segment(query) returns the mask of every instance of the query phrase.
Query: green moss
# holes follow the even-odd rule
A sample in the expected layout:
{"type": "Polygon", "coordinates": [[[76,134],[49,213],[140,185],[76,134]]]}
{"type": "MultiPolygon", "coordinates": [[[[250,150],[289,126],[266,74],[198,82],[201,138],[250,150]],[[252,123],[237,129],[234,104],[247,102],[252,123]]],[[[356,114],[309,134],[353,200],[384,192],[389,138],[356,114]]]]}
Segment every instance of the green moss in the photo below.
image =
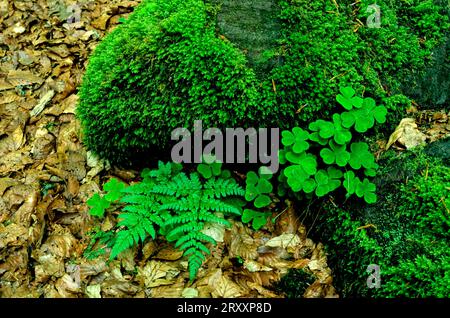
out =
{"type": "Polygon", "coordinates": [[[290,269],[287,275],[283,276],[279,283],[277,284],[276,289],[286,294],[287,298],[302,298],[307,288],[315,281],[315,277],[312,273],[299,269],[290,269]]]}
{"type": "Polygon", "coordinates": [[[450,168],[437,159],[427,156],[422,150],[411,154],[396,155],[391,152],[382,161],[382,170],[377,180],[379,201],[374,205],[367,206],[355,201],[349,201],[339,207],[328,206],[326,215],[322,216],[321,225],[318,229],[328,248],[330,265],[335,273],[334,282],[343,295],[349,297],[373,296],[380,297],[450,297],[449,283],[450,251],[448,247],[450,242],[450,214],[448,210],[450,203],[450,168]],[[366,267],[371,264],[379,264],[381,271],[381,289],[369,289],[366,285],[367,276],[366,267]]]}

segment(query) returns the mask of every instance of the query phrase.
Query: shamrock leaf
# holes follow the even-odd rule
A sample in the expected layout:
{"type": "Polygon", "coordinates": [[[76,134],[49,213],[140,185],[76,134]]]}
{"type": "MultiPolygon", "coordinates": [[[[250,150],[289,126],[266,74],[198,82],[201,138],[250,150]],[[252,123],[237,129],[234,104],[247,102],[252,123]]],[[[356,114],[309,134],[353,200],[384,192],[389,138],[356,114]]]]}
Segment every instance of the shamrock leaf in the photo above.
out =
{"type": "Polygon", "coordinates": [[[350,142],[352,137],[352,135],[350,131],[342,126],[342,120],[340,115],[339,114],[335,114],[333,115],[334,129],[334,140],[337,144],[344,145],[350,142]]]}
{"type": "Polygon", "coordinates": [[[375,184],[371,183],[368,179],[364,179],[363,182],[361,182],[357,185],[356,190],[356,195],[361,198],[364,197],[364,199],[367,203],[371,204],[376,202],[377,201],[377,197],[375,193],[376,189],[376,188],[375,184]]]}
{"type": "Polygon", "coordinates": [[[351,150],[349,163],[352,168],[356,170],[361,169],[361,167],[368,169],[373,169],[377,168],[377,164],[375,163],[375,159],[373,155],[369,150],[369,146],[363,142],[359,142],[351,144],[351,150]]]}
{"type": "Polygon", "coordinates": [[[257,183],[259,179],[257,173],[253,172],[255,171],[251,171],[247,173],[246,180],[246,184],[248,185],[252,185],[256,186],[257,183]]]}
{"type": "Polygon", "coordinates": [[[351,140],[352,136],[349,130],[343,127],[342,122],[341,116],[338,114],[333,114],[333,123],[321,120],[315,122],[310,124],[310,129],[317,132],[312,134],[310,139],[314,141],[322,141],[334,137],[335,142],[342,145],[347,143],[351,140]]]}
{"type": "Polygon", "coordinates": [[[258,230],[262,228],[267,222],[267,218],[271,216],[271,212],[260,212],[248,209],[245,209],[242,216],[242,222],[245,223],[252,221],[252,226],[254,230],[258,230]]]}
{"type": "Polygon", "coordinates": [[[356,108],[360,108],[362,105],[363,99],[359,97],[355,96],[355,90],[351,87],[343,87],[339,89],[341,90],[339,91],[342,93],[337,95],[336,99],[345,109],[350,110],[355,106],[356,108]]]}
{"type": "Polygon", "coordinates": [[[335,163],[339,166],[343,167],[347,164],[350,159],[350,153],[346,151],[346,146],[344,145],[339,145],[334,142],[331,140],[329,144],[331,149],[327,148],[322,149],[320,153],[321,156],[324,162],[329,165],[335,163]]]}
{"type": "Polygon", "coordinates": [[[260,195],[255,199],[254,204],[256,208],[261,208],[267,206],[272,202],[270,197],[266,195],[260,195]]]}
{"type": "Polygon", "coordinates": [[[197,170],[205,179],[208,179],[214,176],[215,177],[220,176],[222,172],[221,168],[223,163],[219,162],[214,162],[212,163],[203,163],[198,165],[197,170]]]}
{"type": "Polygon", "coordinates": [[[314,175],[316,173],[317,169],[317,161],[315,156],[311,154],[305,154],[307,153],[300,154],[296,154],[292,152],[288,152],[286,155],[287,160],[302,167],[304,171],[310,175],[314,175]]]}
{"type": "Polygon", "coordinates": [[[375,100],[371,98],[365,98],[361,109],[355,110],[341,114],[342,124],[345,128],[349,128],[355,125],[355,130],[358,132],[363,133],[374,126],[375,120],[379,123],[383,123],[386,121],[387,109],[383,106],[376,106],[375,100]]]}
{"type": "Polygon", "coordinates": [[[293,165],[284,169],[283,173],[287,178],[287,182],[288,184],[294,192],[298,192],[302,190],[307,193],[311,193],[315,188],[316,184],[314,180],[310,178],[311,174],[307,173],[304,168],[300,165],[293,165]]]}
{"type": "Polygon", "coordinates": [[[95,193],[89,200],[86,201],[87,205],[91,207],[90,211],[89,211],[92,216],[101,217],[105,216],[104,215],[105,210],[110,207],[110,201],[106,200],[107,199],[100,197],[99,193],[95,193]]]}
{"type": "Polygon", "coordinates": [[[303,168],[302,166],[298,165],[292,165],[283,170],[283,174],[287,177],[287,182],[294,192],[297,192],[301,190],[303,186],[303,182],[309,178],[310,176],[303,168]]]}
{"type": "Polygon", "coordinates": [[[317,120],[309,125],[309,129],[314,132],[318,132],[319,137],[324,139],[328,139],[332,137],[334,134],[335,129],[334,128],[334,124],[330,122],[322,120],[317,120]]]}
{"type": "Polygon", "coordinates": [[[107,201],[112,202],[119,200],[122,196],[122,192],[126,187],[125,183],[121,182],[114,178],[113,178],[103,185],[103,189],[108,192],[104,197],[107,201]]]}
{"type": "Polygon", "coordinates": [[[253,201],[259,194],[259,193],[255,185],[251,185],[247,184],[246,188],[245,199],[248,201],[253,201]]]}
{"type": "MultiPolygon", "coordinates": [[[[318,132],[314,132],[310,135],[309,139],[312,141],[316,142],[321,145],[326,145],[328,143],[328,139],[327,139],[320,137],[319,133],[318,132]]],[[[281,160],[280,158],[280,162],[281,164],[281,160]]]]}
{"type": "Polygon", "coordinates": [[[338,188],[341,184],[340,178],[342,177],[342,172],[336,168],[330,167],[326,170],[328,171],[320,170],[315,174],[315,180],[317,184],[316,192],[315,192],[318,197],[322,197],[338,188]]]}
{"type": "MultiPolygon", "coordinates": [[[[267,194],[271,193],[273,189],[273,185],[268,180],[273,176],[270,174],[263,174],[258,176],[255,172],[251,171],[247,174],[246,183],[246,188],[245,199],[248,201],[254,201],[255,207],[260,208],[264,207],[268,205],[272,202],[270,198],[267,194]]],[[[260,173],[265,171],[260,169],[260,173]]]]}
{"type": "Polygon", "coordinates": [[[282,134],[282,144],[285,146],[292,146],[292,150],[296,153],[301,153],[309,149],[309,144],[306,140],[310,139],[309,138],[309,133],[306,131],[298,127],[296,127],[291,131],[293,132],[287,131],[283,131],[282,134]]]}

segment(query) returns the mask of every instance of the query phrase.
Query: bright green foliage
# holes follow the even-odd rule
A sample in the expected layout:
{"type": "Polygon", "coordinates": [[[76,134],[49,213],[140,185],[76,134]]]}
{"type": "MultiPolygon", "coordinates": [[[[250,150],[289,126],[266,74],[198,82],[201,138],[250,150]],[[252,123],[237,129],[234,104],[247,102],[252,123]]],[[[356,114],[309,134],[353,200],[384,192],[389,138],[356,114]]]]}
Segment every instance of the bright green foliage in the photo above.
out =
{"type": "Polygon", "coordinates": [[[194,279],[205,258],[205,254],[209,253],[208,243],[215,244],[215,240],[202,232],[206,224],[216,223],[228,226],[229,222],[222,215],[233,215],[240,216],[242,212],[241,203],[232,199],[238,197],[244,197],[245,191],[231,178],[222,178],[221,166],[214,163],[204,165],[201,171],[214,171],[214,176],[207,174],[204,178],[200,173],[194,172],[187,174],[181,171],[181,165],[170,163],[164,164],[160,162],[157,170],[143,170],[142,175],[143,181],[131,185],[123,190],[118,182],[111,182],[105,187],[113,191],[120,191],[120,203],[124,205],[118,225],[119,230],[115,236],[110,255],[110,259],[114,259],[123,251],[145,240],[149,237],[155,239],[158,233],[165,236],[168,241],[175,241],[175,246],[184,251],[184,255],[188,256],[190,276],[191,280],[194,279]]]}
{"type": "Polygon", "coordinates": [[[309,149],[309,144],[307,141],[309,137],[309,133],[306,131],[298,127],[296,127],[291,131],[283,131],[282,134],[282,144],[285,146],[292,146],[292,150],[296,153],[300,154],[305,151],[309,149]]]}
{"type": "MultiPolygon", "coordinates": [[[[287,184],[294,193],[303,192],[307,194],[315,193],[317,197],[322,197],[343,186],[347,191],[347,196],[354,194],[363,199],[368,203],[374,203],[377,199],[375,193],[375,186],[366,179],[360,180],[353,171],[346,171],[350,168],[356,171],[364,168],[364,175],[370,177],[375,176],[378,167],[368,145],[363,142],[350,143],[352,139],[351,124],[347,128],[343,128],[342,115],[334,114],[332,123],[321,119],[311,123],[309,127],[312,133],[296,127],[292,131],[284,131],[282,141],[284,148],[280,152],[280,163],[286,165],[282,172],[283,177],[277,179],[287,184]]],[[[336,100],[349,111],[362,111],[368,107],[386,115],[386,108],[382,106],[377,106],[371,98],[361,98],[356,96],[354,90],[350,87],[343,87],[336,100]]],[[[364,122],[360,121],[363,126],[370,128],[374,126],[374,122],[367,115],[364,122]]],[[[278,190],[281,194],[285,194],[285,188],[279,186],[278,190]]]]}
{"type": "Polygon", "coordinates": [[[89,211],[91,215],[99,217],[103,217],[104,215],[105,210],[110,207],[111,203],[109,201],[102,197],[97,193],[95,195],[88,200],[87,201],[87,205],[91,207],[90,211],[89,211]]]}
{"type": "MultiPolygon", "coordinates": [[[[131,16],[114,30],[99,44],[91,57],[80,91],[80,101],[77,110],[84,132],[83,142],[91,149],[103,157],[115,162],[126,163],[138,160],[150,152],[166,150],[170,147],[170,134],[174,128],[183,127],[191,130],[195,120],[203,120],[204,127],[279,127],[283,129],[298,126],[303,128],[317,117],[331,116],[334,112],[334,97],[348,112],[340,118],[336,117],[319,131],[322,138],[328,139],[332,133],[337,144],[347,143],[350,136],[346,130],[354,125],[357,132],[364,132],[372,126],[372,120],[383,124],[385,113],[366,100],[364,107],[358,95],[365,94],[383,102],[392,117],[409,105],[410,101],[401,92],[401,85],[414,86],[416,76],[420,76],[430,60],[432,49],[444,42],[445,33],[449,26],[445,3],[437,4],[430,0],[393,1],[383,0],[376,1],[382,10],[382,28],[369,28],[363,24],[367,18],[366,8],[374,1],[342,0],[338,2],[317,0],[308,1],[288,0],[277,1],[281,26],[279,42],[274,49],[263,54],[281,61],[279,65],[258,78],[249,66],[245,53],[219,35],[215,7],[203,0],[144,0],[131,16]]],[[[302,136],[297,135],[294,151],[299,152],[307,146],[302,136]]],[[[312,129],[311,140],[324,144],[316,130],[312,129]]],[[[390,126],[398,121],[386,121],[390,126]]]]}
{"type": "Polygon", "coordinates": [[[342,177],[343,173],[339,170],[332,167],[328,167],[327,171],[323,170],[319,170],[315,176],[315,180],[317,185],[315,193],[319,197],[325,196],[327,194],[337,189],[341,184],[340,178],[342,177]]]}
{"type": "Polygon", "coordinates": [[[124,183],[119,181],[113,178],[104,184],[103,189],[107,193],[103,196],[101,196],[97,193],[92,196],[88,201],[87,199],[87,205],[91,207],[90,211],[89,211],[91,215],[98,217],[103,217],[106,209],[110,208],[111,204],[115,202],[121,198],[123,194],[122,191],[127,187],[124,183]]]}
{"type": "Polygon", "coordinates": [[[350,148],[351,148],[349,164],[354,170],[361,169],[361,167],[368,169],[377,169],[377,164],[375,163],[375,159],[373,155],[369,150],[368,144],[361,142],[351,144],[350,148]]]}
{"type": "Polygon", "coordinates": [[[242,221],[243,223],[247,223],[252,222],[252,226],[254,230],[258,230],[265,226],[267,222],[267,219],[273,214],[270,212],[265,212],[257,211],[250,209],[245,209],[242,216],[242,221]]]}
{"type": "Polygon", "coordinates": [[[329,165],[336,163],[338,166],[343,167],[347,165],[351,157],[351,154],[346,150],[346,146],[344,145],[339,145],[335,143],[332,139],[329,143],[330,148],[323,148],[320,152],[320,154],[324,162],[325,163],[329,165]]]}
{"type": "Polygon", "coordinates": [[[361,108],[342,113],[341,117],[342,119],[342,125],[346,128],[350,128],[355,125],[355,130],[360,133],[364,133],[375,125],[375,121],[381,124],[386,122],[387,109],[383,106],[376,106],[375,100],[371,98],[366,98],[363,102],[361,108]]]}
{"type": "Polygon", "coordinates": [[[112,202],[119,200],[122,196],[122,192],[126,187],[126,186],[123,182],[119,182],[118,180],[113,178],[108,182],[104,184],[103,189],[108,192],[106,193],[104,197],[107,201],[112,202]]]}
{"type": "MultiPolygon", "coordinates": [[[[253,204],[257,209],[261,209],[265,208],[273,202],[269,195],[273,190],[273,186],[271,182],[272,174],[264,172],[261,168],[258,174],[252,171],[248,172],[246,179],[245,199],[249,202],[253,202],[253,204]]],[[[242,222],[245,223],[252,221],[252,227],[256,230],[258,230],[266,224],[267,218],[271,216],[271,212],[258,211],[251,209],[245,209],[242,216],[242,222]]]]}
{"type": "MultiPolygon", "coordinates": [[[[338,202],[326,205],[327,214],[319,216],[317,232],[329,251],[329,262],[334,274],[334,283],[343,297],[433,297],[446,298],[450,297],[450,248],[450,215],[448,208],[450,201],[450,168],[438,160],[425,155],[421,150],[416,152],[396,155],[391,152],[385,155],[381,162],[381,168],[375,181],[378,186],[379,199],[374,205],[366,205],[351,199],[342,204],[338,202]],[[369,264],[379,264],[381,272],[381,288],[368,289],[366,283],[368,276],[366,269],[369,264]]],[[[367,195],[374,190],[367,182],[354,182],[355,176],[352,170],[345,174],[344,186],[359,194],[367,195]]]]}
{"type": "Polygon", "coordinates": [[[101,231],[100,227],[96,227],[88,233],[89,238],[90,236],[90,241],[88,245],[83,253],[83,255],[86,259],[91,260],[103,255],[107,252],[107,249],[111,249],[114,244],[115,238],[114,232],[110,231],[105,232],[101,231]]]}
{"type": "Polygon", "coordinates": [[[271,176],[270,174],[259,174],[259,175],[252,171],[247,174],[246,183],[246,188],[245,199],[248,201],[254,201],[255,208],[262,208],[268,206],[271,202],[269,195],[272,191],[273,187],[269,180],[270,180],[271,176]]]}

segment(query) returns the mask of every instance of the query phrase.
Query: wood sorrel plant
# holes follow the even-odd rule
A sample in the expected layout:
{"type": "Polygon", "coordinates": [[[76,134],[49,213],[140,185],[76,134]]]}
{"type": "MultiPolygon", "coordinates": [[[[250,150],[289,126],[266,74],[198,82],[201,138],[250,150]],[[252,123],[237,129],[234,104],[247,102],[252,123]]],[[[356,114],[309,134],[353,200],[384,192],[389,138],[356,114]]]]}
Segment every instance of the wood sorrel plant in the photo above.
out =
{"type": "Polygon", "coordinates": [[[348,111],[338,114],[334,114],[331,121],[320,120],[310,123],[308,130],[297,127],[282,132],[282,143],[284,147],[280,152],[280,163],[284,165],[279,179],[287,184],[288,188],[294,192],[302,192],[322,197],[342,186],[347,190],[347,196],[355,194],[369,203],[373,203],[377,201],[375,185],[366,178],[375,176],[378,167],[368,145],[363,142],[352,142],[354,131],[364,133],[374,126],[375,122],[382,123],[386,122],[387,109],[383,106],[377,106],[374,99],[355,96],[355,90],[350,87],[340,88],[340,93],[335,100],[348,111]]]}

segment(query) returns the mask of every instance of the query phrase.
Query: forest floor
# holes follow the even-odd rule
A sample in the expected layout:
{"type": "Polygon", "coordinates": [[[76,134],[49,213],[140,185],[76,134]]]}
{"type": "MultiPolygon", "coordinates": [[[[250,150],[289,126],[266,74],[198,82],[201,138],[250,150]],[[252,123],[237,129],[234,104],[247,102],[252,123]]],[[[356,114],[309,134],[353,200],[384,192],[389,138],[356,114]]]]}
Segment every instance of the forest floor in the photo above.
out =
{"type": "MultiPolygon", "coordinates": [[[[113,177],[129,183],[139,179],[139,172],[112,167],[82,147],[80,125],[75,116],[75,109],[78,101],[77,92],[89,56],[99,41],[119,23],[121,17],[126,17],[140,1],[100,0],[96,1],[42,0],[0,0],[0,297],[286,297],[283,293],[273,287],[290,268],[306,269],[314,274],[316,280],[305,289],[304,297],[337,297],[323,245],[308,238],[308,231],[299,220],[300,211],[289,203],[286,211],[281,211],[276,223],[268,225],[265,230],[256,232],[236,221],[230,229],[210,229],[219,242],[203,266],[193,284],[189,284],[187,263],[180,253],[162,239],[147,242],[142,246],[121,255],[118,260],[108,262],[105,255],[89,261],[83,255],[90,242],[89,233],[97,227],[106,232],[116,224],[117,210],[101,220],[91,217],[86,202],[93,194],[101,191],[103,183],[113,177]]],[[[420,141],[432,141],[450,133],[450,115],[443,112],[420,112],[412,107],[411,112],[416,120],[406,120],[393,135],[390,144],[409,147],[420,141]]],[[[380,147],[386,147],[387,140],[381,142],[380,147]]]]}

